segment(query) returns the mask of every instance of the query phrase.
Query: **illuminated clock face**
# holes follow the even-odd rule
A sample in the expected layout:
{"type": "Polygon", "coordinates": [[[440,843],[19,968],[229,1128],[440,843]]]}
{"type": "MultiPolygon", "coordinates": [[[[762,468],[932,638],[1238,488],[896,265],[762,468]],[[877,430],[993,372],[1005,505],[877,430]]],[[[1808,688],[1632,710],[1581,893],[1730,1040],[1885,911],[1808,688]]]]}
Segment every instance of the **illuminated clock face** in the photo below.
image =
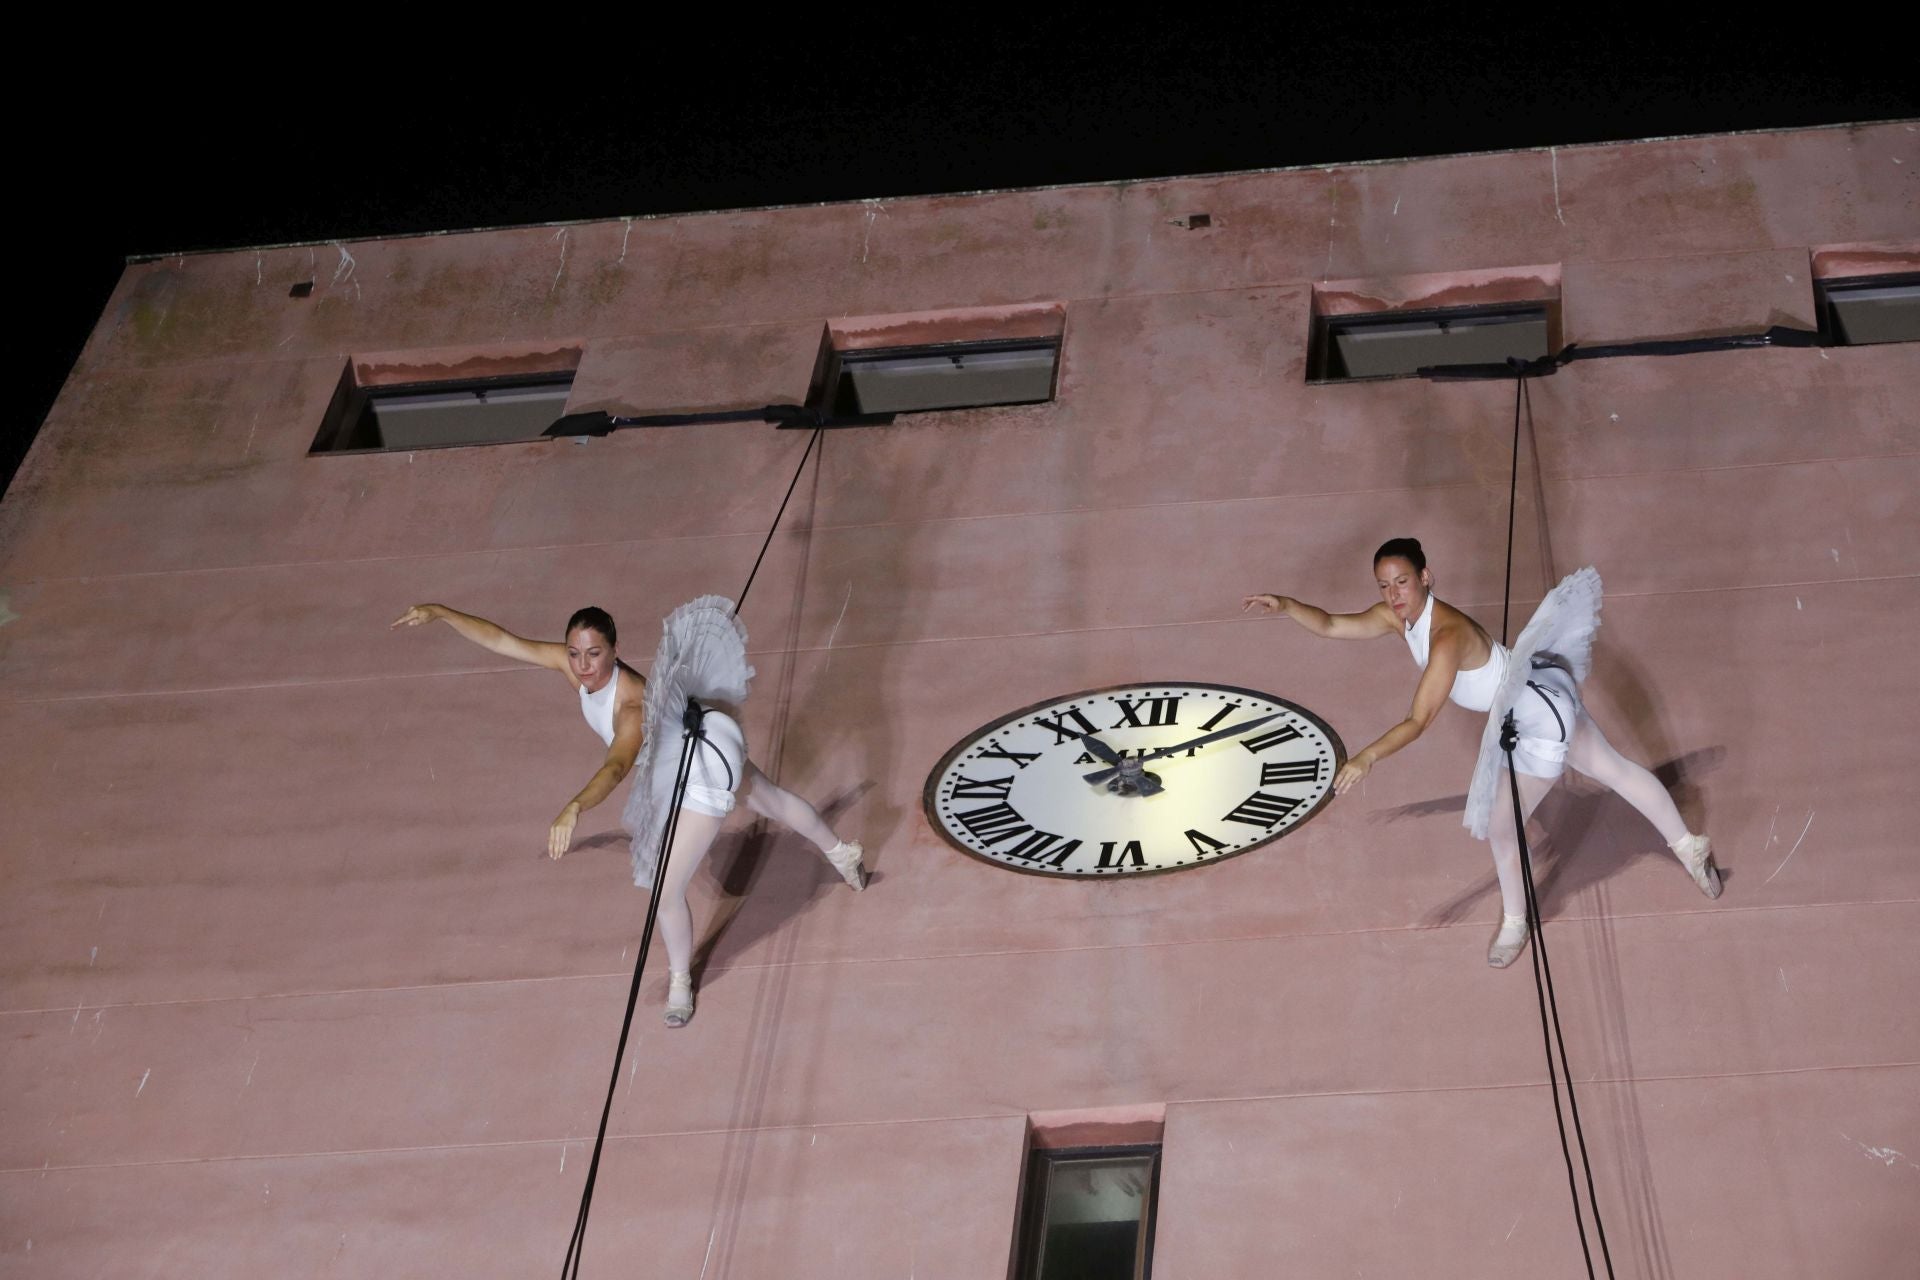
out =
{"type": "Polygon", "coordinates": [[[969,735],[942,759],[925,784],[924,807],[934,827],[964,852],[1023,872],[1064,877],[1125,876],[1202,866],[1256,848],[1294,829],[1325,805],[1345,750],[1333,730],[1308,710],[1266,693],[1215,684],[1153,683],[1072,694],[1014,712],[969,735]]]}

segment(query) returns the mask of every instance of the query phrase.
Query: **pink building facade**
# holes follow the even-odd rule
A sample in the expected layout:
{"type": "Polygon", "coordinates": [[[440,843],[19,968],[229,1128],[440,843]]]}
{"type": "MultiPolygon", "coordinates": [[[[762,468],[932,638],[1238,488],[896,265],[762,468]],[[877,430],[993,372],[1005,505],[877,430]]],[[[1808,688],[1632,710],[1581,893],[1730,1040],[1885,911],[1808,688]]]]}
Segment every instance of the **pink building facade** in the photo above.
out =
{"type": "MultiPolygon", "coordinates": [[[[26,1276],[520,1276],[558,1269],[584,1176],[642,915],[612,803],[589,814],[567,859],[543,858],[546,824],[601,758],[562,682],[432,631],[388,631],[407,604],[434,599],[549,639],[582,603],[611,609],[642,666],[668,608],[701,592],[738,592],[808,436],[735,422],[479,447],[309,454],[341,387],[571,372],[567,409],[650,414],[799,402],[831,350],[1038,333],[1061,341],[1053,399],[826,432],[743,610],[759,675],[744,718],[755,759],[866,842],[874,881],[855,896],[805,844],[734,821],[694,886],[695,925],[708,943],[694,1022],[667,1032],[657,952],[610,1126],[583,1275],[996,1278],[1009,1271],[1025,1158],[1035,1133],[1152,1136],[1162,1144],[1153,1276],[1574,1275],[1579,1267],[1527,972],[1483,962],[1497,907],[1486,852],[1458,824],[1478,717],[1450,708],[1425,738],[1284,837],[1240,857],[1162,875],[1061,881],[992,866],[941,839],[921,805],[928,773],[970,732],[1027,704],[1130,682],[1210,682],[1262,690],[1314,711],[1355,751],[1404,714],[1415,674],[1399,642],[1336,646],[1239,610],[1260,589],[1356,611],[1375,599],[1368,555],[1387,536],[1422,538],[1443,596],[1498,629],[1513,426],[1512,383],[1308,379],[1314,317],[1507,301],[1546,304],[1557,343],[1591,344],[1816,328],[1820,281],[1920,270],[1920,131],[1900,123],[1085,187],[754,211],[207,254],[132,264],[0,510],[0,1272],[26,1276]]],[[[1542,809],[1549,942],[1616,1272],[1641,1278],[1897,1275],[1920,1250],[1920,915],[1919,686],[1901,657],[1920,610],[1920,344],[1892,343],[1590,361],[1535,381],[1520,474],[1514,596],[1521,616],[1560,573],[1594,563],[1609,589],[1587,700],[1620,748],[1679,779],[1682,811],[1713,836],[1728,889],[1709,903],[1624,803],[1573,784],[1542,809]]]]}

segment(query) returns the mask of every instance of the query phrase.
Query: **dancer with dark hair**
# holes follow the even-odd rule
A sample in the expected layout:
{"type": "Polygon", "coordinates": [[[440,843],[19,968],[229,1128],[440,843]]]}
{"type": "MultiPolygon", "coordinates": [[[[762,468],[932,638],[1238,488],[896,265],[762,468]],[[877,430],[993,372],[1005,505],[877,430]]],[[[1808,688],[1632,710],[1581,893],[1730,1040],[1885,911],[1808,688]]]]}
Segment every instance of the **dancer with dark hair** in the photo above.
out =
{"type": "Polygon", "coordinates": [[[665,1022],[678,1028],[693,1015],[692,926],[685,890],[737,799],[757,815],[775,820],[814,843],[842,878],[857,892],[866,884],[860,843],[840,840],[809,802],[777,786],[746,757],[743,732],[734,716],[708,702],[739,703],[753,671],[745,662],[744,632],[732,618],[731,602],[706,596],[670,614],[653,671],[659,687],[618,659],[616,624],[604,610],[588,605],[569,618],[564,642],[528,641],[487,620],[434,603],[413,605],[391,625],[400,629],[442,620],[465,639],[500,656],[561,672],[579,693],[582,714],[609,749],[601,766],[549,826],[547,854],[556,860],[568,852],[580,814],[602,803],[630,772],[638,772],[622,817],[632,835],[635,884],[651,889],[661,834],[669,814],[678,755],[667,744],[677,742],[683,709],[689,696],[705,708],[681,805],[658,916],[671,970],[665,1022]]]}
{"type": "Polygon", "coordinates": [[[1466,709],[1490,713],[1470,785],[1465,823],[1475,836],[1490,841],[1503,902],[1503,919],[1488,952],[1489,965],[1507,967],[1522,953],[1527,937],[1526,892],[1499,737],[1502,723],[1511,710],[1520,739],[1512,757],[1524,814],[1531,814],[1568,765],[1617,793],[1651,822],[1709,899],[1722,890],[1707,836],[1690,833],[1670,796],[1649,770],[1616,752],[1580,700],[1578,684],[1586,676],[1601,597],[1600,577],[1591,567],[1572,574],[1544,598],[1511,650],[1493,640],[1473,618],[1434,597],[1426,557],[1417,539],[1396,537],[1379,547],[1373,561],[1381,602],[1358,614],[1334,614],[1289,597],[1269,593],[1246,596],[1242,610],[1282,614],[1316,635],[1337,639],[1369,639],[1399,633],[1422,672],[1408,716],[1349,759],[1333,780],[1336,792],[1344,793],[1365,777],[1377,762],[1416,742],[1449,699],[1466,709]]]}

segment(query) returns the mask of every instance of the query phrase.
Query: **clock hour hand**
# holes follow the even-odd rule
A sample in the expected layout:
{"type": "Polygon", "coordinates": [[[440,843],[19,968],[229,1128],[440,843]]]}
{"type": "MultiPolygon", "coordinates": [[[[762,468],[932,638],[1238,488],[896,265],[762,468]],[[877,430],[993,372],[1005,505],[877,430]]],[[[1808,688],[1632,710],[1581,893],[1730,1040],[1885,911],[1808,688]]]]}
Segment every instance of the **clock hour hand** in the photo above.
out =
{"type": "MultiPolygon", "coordinates": [[[[1092,755],[1112,766],[1119,766],[1123,758],[1120,753],[1089,733],[1078,739],[1078,744],[1086,748],[1092,755]]],[[[1100,776],[1102,780],[1112,772],[1111,768],[1100,776]]]]}
{"type": "MultiPolygon", "coordinates": [[[[1171,746],[1159,749],[1140,758],[1142,764],[1227,738],[1236,737],[1279,717],[1280,712],[1244,722],[1171,746]]],[[[1084,775],[1084,781],[1095,784],[1105,782],[1116,773],[1118,769],[1108,769],[1084,775]]]]}

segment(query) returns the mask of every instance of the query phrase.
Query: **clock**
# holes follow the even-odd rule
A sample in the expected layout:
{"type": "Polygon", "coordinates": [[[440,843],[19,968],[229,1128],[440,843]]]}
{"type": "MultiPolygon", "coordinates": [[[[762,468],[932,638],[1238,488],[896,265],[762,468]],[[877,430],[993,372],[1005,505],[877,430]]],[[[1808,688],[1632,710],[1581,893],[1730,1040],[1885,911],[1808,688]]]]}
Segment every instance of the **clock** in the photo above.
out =
{"type": "Polygon", "coordinates": [[[968,854],[1018,871],[1067,878],[1150,874],[1201,866],[1257,848],[1296,828],[1324,807],[1345,754],[1339,737],[1320,717],[1289,701],[1250,689],[1199,682],[1125,685],[1055,698],[1008,714],[973,732],[949,751],[928,777],[922,799],[929,821],[950,842],[968,854]]]}

